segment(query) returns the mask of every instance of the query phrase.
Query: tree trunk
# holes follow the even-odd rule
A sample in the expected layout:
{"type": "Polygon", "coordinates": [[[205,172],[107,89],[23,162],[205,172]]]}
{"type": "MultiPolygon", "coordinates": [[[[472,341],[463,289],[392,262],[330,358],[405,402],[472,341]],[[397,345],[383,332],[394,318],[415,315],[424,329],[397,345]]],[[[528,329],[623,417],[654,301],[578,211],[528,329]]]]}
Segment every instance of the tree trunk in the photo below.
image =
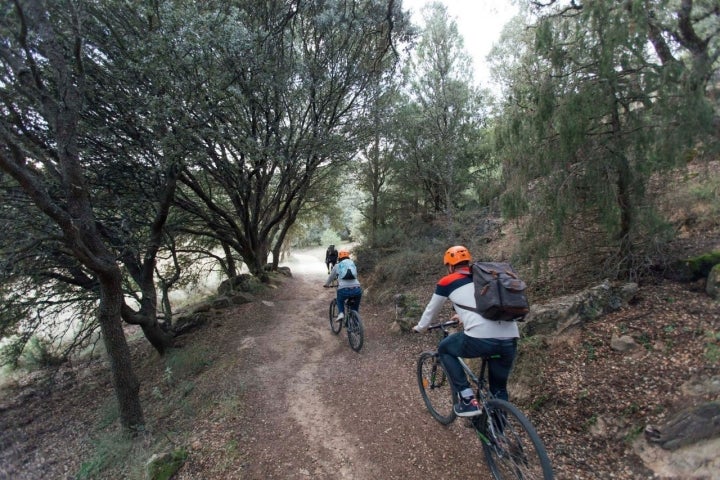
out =
{"type": "Polygon", "coordinates": [[[126,430],[133,431],[140,431],[144,425],[143,413],[139,398],[140,385],[132,369],[130,351],[122,327],[121,311],[124,304],[119,270],[113,268],[113,271],[99,276],[100,284],[100,303],[98,311],[98,317],[104,342],[108,355],[113,383],[118,403],[121,423],[126,430]]]}
{"type": "Polygon", "coordinates": [[[633,174],[623,145],[619,106],[616,101],[613,113],[613,132],[617,142],[615,157],[614,161],[617,178],[616,186],[617,190],[617,202],[620,215],[620,221],[618,235],[618,250],[619,266],[618,277],[627,279],[631,273],[633,251],[631,234],[634,228],[634,205],[632,196],[633,174]]]}
{"type": "Polygon", "coordinates": [[[225,256],[226,270],[226,274],[228,278],[235,278],[238,274],[236,265],[235,261],[233,257],[233,251],[229,244],[225,242],[221,242],[222,246],[225,256]]]}

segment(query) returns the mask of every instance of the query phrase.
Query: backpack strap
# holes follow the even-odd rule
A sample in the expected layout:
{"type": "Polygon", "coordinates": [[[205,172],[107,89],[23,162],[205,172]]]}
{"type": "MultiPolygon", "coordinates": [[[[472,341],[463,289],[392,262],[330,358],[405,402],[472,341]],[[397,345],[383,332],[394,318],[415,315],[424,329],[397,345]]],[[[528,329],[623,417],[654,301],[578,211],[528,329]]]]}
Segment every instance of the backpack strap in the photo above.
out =
{"type": "MultiPolygon", "coordinates": [[[[453,303],[453,305],[462,309],[463,309],[477,313],[479,313],[477,309],[477,308],[461,305],[462,304],[453,303]]],[[[472,270],[470,265],[468,268],[471,269],[467,272],[457,272],[463,274],[472,278],[472,270]]]]}
{"type": "Polygon", "coordinates": [[[477,313],[479,313],[476,308],[466,306],[459,304],[455,304],[454,302],[454,306],[477,313]]]}

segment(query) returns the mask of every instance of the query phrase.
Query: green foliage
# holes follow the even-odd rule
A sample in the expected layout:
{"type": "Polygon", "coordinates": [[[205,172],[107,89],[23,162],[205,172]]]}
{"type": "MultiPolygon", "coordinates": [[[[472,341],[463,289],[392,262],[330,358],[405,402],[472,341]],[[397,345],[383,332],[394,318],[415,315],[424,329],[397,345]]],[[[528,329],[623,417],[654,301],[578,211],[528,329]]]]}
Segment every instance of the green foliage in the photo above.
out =
{"type": "Polygon", "coordinates": [[[720,332],[714,331],[710,331],[705,334],[706,339],[704,355],[705,359],[711,364],[716,365],[720,365],[720,332]]]}
{"type": "Polygon", "coordinates": [[[640,344],[647,350],[652,350],[652,344],[651,340],[652,340],[647,333],[644,332],[639,335],[637,339],[640,344]]]}
{"type": "Polygon", "coordinates": [[[487,141],[483,131],[484,115],[488,108],[484,102],[484,93],[474,87],[469,59],[456,25],[442,5],[433,3],[424,10],[424,20],[416,49],[405,72],[410,81],[394,99],[396,103],[394,121],[395,131],[387,143],[393,166],[384,183],[383,198],[387,202],[382,209],[391,220],[383,225],[392,225],[392,221],[400,221],[409,214],[427,214],[444,213],[450,216],[465,203],[475,200],[476,187],[472,178],[489,176],[487,141]]]}
{"type": "MultiPolygon", "coordinates": [[[[379,258],[374,263],[373,271],[377,279],[381,279],[392,284],[403,285],[410,285],[414,283],[419,276],[426,275],[428,264],[429,262],[423,260],[435,257],[435,263],[438,264],[437,260],[440,250],[429,243],[423,244],[416,243],[412,248],[403,249],[390,253],[387,250],[379,254],[379,258]]],[[[365,258],[360,251],[357,251],[359,263],[365,258]]],[[[439,271],[439,266],[433,269],[439,271]]]]}
{"type": "Polygon", "coordinates": [[[3,344],[0,348],[0,365],[6,366],[11,369],[21,368],[30,371],[42,369],[48,367],[55,367],[60,365],[66,361],[66,353],[57,345],[53,343],[52,339],[35,335],[30,335],[26,337],[15,335],[4,339],[3,344]]]}
{"type": "Polygon", "coordinates": [[[641,436],[645,429],[645,425],[643,424],[641,425],[636,425],[631,428],[625,436],[624,440],[627,444],[631,444],[640,436],[641,436]]]}
{"type": "Polygon", "coordinates": [[[108,398],[102,405],[100,409],[99,416],[99,421],[97,426],[98,430],[104,429],[110,426],[117,421],[120,415],[118,406],[116,398],[108,398]]]}
{"type": "Polygon", "coordinates": [[[699,201],[706,202],[713,207],[713,214],[720,214],[720,179],[713,177],[709,177],[699,184],[691,187],[690,194],[699,201]]]}
{"type": "Polygon", "coordinates": [[[545,405],[554,400],[551,395],[547,394],[548,395],[542,395],[535,397],[530,405],[530,409],[534,411],[541,411],[545,405]]]}
{"type": "Polygon", "coordinates": [[[598,420],[598,416],[595,414],[596,415],[591,415],[585,422],[583,426],[585,430],[589,430],[589,429],[597,424],[598,420]]]}
{"type": "Polygon", "coordinates": [[[587,358],[589,361],[593,361],[597,359],[597,355],[595,345],[591,342],[585,342],[584,341],[583,346],[586,352],[587,358]]]}
{"type": "Polygon", "coordinates": [[[133,451],[133,438],[125,434],[115,432],[98,436],[94,439],[93,454],[91,458],[83,462],[76,477],[78,480],[89,479],[98,479],[107,478],[107,471],[123,471],[133,451]]]}
{"type": "Polygon", "coordinates": [[[720,264],[720,251],[714,251],[691,258],[686,261],[691,271],[695,276],[696,278],[707,277],[710,271],[715,265],[720,264]]]}
{"type": "Polygon", "coordinates": [[[184,464],[188,457],[188,451],[182,448],[171,452],[168,458],[165,458],[161,461],[153,462],[148,469],[147,476],[148,480],[169,480],[180,468],[184,464]]]}
{"type": "Polygon", "coordinates": [[[165,369],[164,380],[169,385],[174,385],[183,380],[194,377],[214,361],[214,356],[208,348],[197,345],[192,345],[184,348],[171,350],[165,357],[165,369]]]}
{"type": "MultiPolygon", "coordinates": [[[[509,31],[503,41],[509,44],[496,49],[497,54],[516,53],[504,58],[512,63],[499,69],[508,85],[507,100],[495,125],[496,155],[502,159],[508,188],[502,199],[503,213],[510,218],[529,217],[524,223],[523,250],[538,266],[555,254],[579,251],[598,266],[596,275],[635,278],[649,268],[653,251],[666,242],[672,232],[666,220],[654,211],[647,190],[651,176],[683,164],[685,153],[701,142],[712,151],[719,143],[709,128],[712,104],[696,89],[686,87],[706,85],[707,71],[684,59],[659,64],[648,49],[648,18],[662,13],[663,22],[672,20],[663,3],[649,2],[626,5],[610,2],[589,2],[582,9],[562,11],[555,4],[539,9],[532,29],[509,31]],[[680,68],[683,79],[666,73],[672,68],[680,68]],[[654,9],[649,17],[645,8],[654,9]]],[[[709,6],[697,4],[698,19],[709,6]]],[[[690,28],[702,29],[704,20],[695,21],[690,28]]],[[[717,12],[707,12],[708,17],[717,17],[717,12]]],[[[717,38],[711,48],[717,50],[717,38]]]]}

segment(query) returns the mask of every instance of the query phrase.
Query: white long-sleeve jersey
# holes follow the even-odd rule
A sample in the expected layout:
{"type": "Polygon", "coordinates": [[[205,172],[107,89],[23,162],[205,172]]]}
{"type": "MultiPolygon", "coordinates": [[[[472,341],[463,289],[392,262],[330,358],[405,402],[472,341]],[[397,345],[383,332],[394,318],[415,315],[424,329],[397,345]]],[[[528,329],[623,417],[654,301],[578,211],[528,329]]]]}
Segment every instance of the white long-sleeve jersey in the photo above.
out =
{"type": "Polygon", "coordinates": [[[426,307],[417,326],[423,330],[432,324],[445,302],[449,298],[464,327],[464,333],[474,338],[498,338],[502,339],[519,337],[519,331],[516,321],[498,321],[485,319],[478,313],[457,307],[456,304],[471,306],[475,306],[474,286],[469,267],[460,267],[453,272],[445,276],[438,281],[433,295],[426,307]]]}

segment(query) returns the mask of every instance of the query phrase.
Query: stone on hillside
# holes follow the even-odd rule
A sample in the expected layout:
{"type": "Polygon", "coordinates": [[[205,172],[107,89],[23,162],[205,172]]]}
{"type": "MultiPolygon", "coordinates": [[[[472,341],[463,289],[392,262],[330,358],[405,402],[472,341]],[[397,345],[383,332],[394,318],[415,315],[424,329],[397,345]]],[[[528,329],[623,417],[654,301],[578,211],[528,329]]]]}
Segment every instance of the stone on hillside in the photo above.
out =
{"type": "Polygon", "coordinates": [[[252,275],[248,274],[240,274],[233,278],[225,280],[218,286],[217,293],[222,296],[230,294],[232,292],[252,292],[261,287],[262,283],[261,281],[252,275]]]}
{"type": "Polygon", "coordinates": [[[153,454],[146,464],[146,478],[149,480],[169,480],[180,469],[187,459],[187,452],[182,449],[171,452],[166,452],[159,454],[153,454]]]}
{"type": "Polygon", "coordinates": [[[643,437],[639,437],[633,444],[633,450],[642,460],[646,467],[654,472],[653,478],[666,479],[718,479],[718,473],[720,469],[720,457],[717,453],[720,449],[720,438],[709,439],[700,441],[695,444],[670,451],[648,442],[643,437]]]}
{"type": "Polygon", "coordinates": [[[416,325],[419,320],[423,310],[419,305],[415,297],[404,294],[397,294],[393,297],[395,309],[395,317],[394,328],[398,328],[402,331],[407,332],[411,331],[412,327],[416,325]]]}
{"type": "Polygon", "coordinates": [[[712,251],[698,256],[677,261],[669,265],[664,273],[665,278],[683,282],[692,282],[702,278],[707,278],[712,268],[720,263],[720,251],[712,251]]]}
{"type": "Polygon", "coordinates": [[[292,277],[292,273],[290,268],[286,266],[279,266],[277,270],[280,274],[285,276],[288,277],[292,277]]]}
{"type": "Polygon", "coordinates": [[[720,264],[716,264],[710,271],[706,281],[706,293],[712,298],[716,299],[720,299],[720,264]]]}
{"type": "Polygon", "coordinates": [[[525,318],[524,322],[519,323],[524,335],[549,334],[559,333],[572,327],[581,325],[604,315],[618,310],[624,306],[636,295],[638,288],[636,283],[613,284],[606,280],[602,284],[587,289],[577,293],[557,298],[546,304],[531,305],[530,312],[525,318]]]}
{"type": "Polygon", "coordinates": [[[645,436],[647,441],[658,445],[667,450],[673,450],[707,439],[720,437],[720,402],[709,402],[680,411],[661,427],[648,426],[645,430],[645,436]]]}
{"type": "Polygon", "coordinates": [[[221,297],[214,299],[212,302],[212,307],[215,309],[224,309],[230,307],[232,304],[230,299],[226,297],[221,297]]]}
{"type": "Polygon", "coordinates": [[[681,385],[680,389],[683,394],[690,396],[701,397],[710,395],[716,398],[720,398],[720,375],[716,374],[698,374],[689,379],[681,385]]]}
{"type": "Polygon", "coordinates": [[[248,303],[255,301],[255,297],[249,293],[243,292],[237,292],[228,298],[232,305],[240,305],[248,303]]]}
{"type": "Polygon", "coordinates": [[[173,324],[172,331],[175,336],[179,336],[195,330],[207,324],[211,317],[211,313],[209,312],[185,314],[177,317],[173,324]]]}
{"type": "Polygon", "coordinates": [[[624,335],[619,337],[613,334],[611,341],[611,348],[616,351],[623,352],[627,352],[633,350],[639,346],[632,337],[628,335],[624,335]]]}

